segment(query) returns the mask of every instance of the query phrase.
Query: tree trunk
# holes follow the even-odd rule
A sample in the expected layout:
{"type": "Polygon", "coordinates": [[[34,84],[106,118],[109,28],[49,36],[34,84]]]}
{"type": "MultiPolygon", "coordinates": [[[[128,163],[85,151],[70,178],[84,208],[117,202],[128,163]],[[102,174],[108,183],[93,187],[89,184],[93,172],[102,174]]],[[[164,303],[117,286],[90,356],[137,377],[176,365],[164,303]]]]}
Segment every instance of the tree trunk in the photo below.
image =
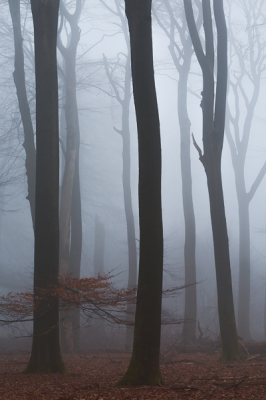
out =
{"type": "Polygon", "coordinates": [[[239,345],[236,327],[235,318],[233,298],[229,252],[229,246],[227,230],[224,203],[221,172],[221,151],[213,142],[205,146],[204,165],[207,177],[211,217],[213,236],[214,249],[216,273],[218,301],[218,309],[223,353],[220,360],[235,360],[243,358],[239,345]]]}
{"type": "MultiPolygon", "coordinates": [[[[58,208],[59,186],[59,146],[58,123],[58,93],[56,47],[59,0],[32,0],[31,3],[34,27],[35,53],[36,95],[36,191],[34,276],[34,289],[35,301],[38,294],[38,289],[48,289],[50,284],[57,285],[59,269],[59,221],[58,208]]],[[[26,372],[67,372],[61,357],[59,341],[59,324],[58,299],[48,295],[39,302],[35,302],[33,329],[33,340],[31,356],[27,367],[26,372]]]]}
{"type": "Polygon", "coordinates": [[[34,139],[34,132],[32,124],[31,115],[27,95],[25,77],[24,61],[23,42],[21,31],[20,12],[20,1],[8,0],[12,21],[14,36],[15,58],[14,62],[15,68],[13,75],[13,77],[17,92],[18,103],[21,116],[24,133],[24,139],[23,146],[25,150],[26,158],[25,163],[28,185],[28,194],[27,198],[29,202],[30,206],[33,228],[34,230],[35,208],[35,190],[36,168],[36,155],[34,139]]]}
{"type": "Polygon", "coordinates": [[[218,307],[222,348],[221,360],[235,360],[245,358],[240,349],[236,327],[232,288],[230,258],[222,184],[221,169],[221,159],[224,135],[227,81],[227,31],[222,0],[218,2],[213,0],[213,9],[217,31],[217,81],[215,94],[214,73],[214,45],[212,21],[212,11],[210,0],[202,1],[202,6],[204,22],[205,44],[205,53],[204,53],[196,26],[191,2],[184,0],[184,4],[188,26],[194,49],[202,70],[203,76],[202,108],[203,112],[203,134],[204,156],[196,143],[195,144],[206,172],[209,196],[214,248],[218,302],[218,307]]]}
{"type": "MultiPolygon", "coordinates": [[[[76,163],[77,151],[79,143],[79,127],[76,94],[76,77],[75,68],[77,43],[66,50],[65,62],[66,68],[66,96],[65,113],[66,117],[67,139],[65,163],[65,167],[61,197],[60,218],[60,274],[65,275],[69,273],[70,236],[70,222],[73,187],[76,163]]],[[[79,38],[79,34],[76,41],[78,44],[79,38]]]]}
{"type": "MultiPolygon", "coordinates": [[[[129,116],[130,112],[131,88],[131,74],[130,51],[130,45],[126,17],[122,14],[121,7],[119,0],[115,0],[116,7],[117,11],[116,15],[120,18],[121,26],[124,36],[128,52],[125,56],[126,58],[125,67],[124,85],[122,88],[124,93],[124,97],[120,96],[119,87],[122,86],[117,84],[109,70],[106,58],[104,57],[104,62],[106,73],[110,83],[113,88],[117,100],[120,104],[122,109],[122,126],[121,130],[114,128],[122,137],[122,143],[123,147],[122,154],[123,169],[122,176],[124,203],[126,222],[127,234],[128,256],[128,289],[131,290],[137,285],[137,251],[135,235],[135,226],[132,202],[131,189],[131,161],[130,138],[129,116]]],[[[127,314],[128,323],[126,327],[126,341],[125,345],[126,349],[132,349],[134,328],[133,327],[135,310],[135,306],[129,303],[127,305],[127,314]]],[[[100,1],[106,6],[106,4],[101,0],[100,1]]]]}
{"type": "Polygon", "coordinates": [[[181,167],[182,189],[182,195],[184,215],[185,229],[184,259],[185,267],[185,304],[184,321],[181,339],[183,343],[195,341],[196,337],[197,304],[196,281],[196,257],[195,259],[196,246],[195,219],[193,202],[192,187],[191,165],[190,156],[190,121],[187,110],[187,85],[191,59],[191,42],[185,44],[188,48],[184,50],[184,61],[179,73],[178,90],[178,111],[180,130],[180,149],[181,167]]]}
{"type": "MultiPolygon", "coordinates": [[[[79,172],[79,146],[78,144],[76,159],[76,164],[73,185],[72,203],[71,210],[71,246],[70,251],[69,266],[70,274],[75,278],[80,278],[81,261],[82,243],[82,226],[81,203],[80,181],[79,172]]],[[[73,334],[73,353],[79,353],[81,349],[80,336],[80,309],[73,309],[70,316],[72,322],[73,334]]]]}
{"type": "Polygon", "coordinates": [[[169,39],[169,50],[176,69],[179,75],[178,84],[178,115],[180,131],[180,153],[181,165],[182,195],[184,215],[185,232],[184,255],[185,287],[185,300],[184,321],[181,339],[182,343],[191,342],[195,341],[196,337],[197,302],[196,287],[196,262],[195,257],[196,245],[195,222],[194,210],[192,192],[192,183],[190,153],[190,120],[188,115],[187,104],[188,80],[193,52],[191,40],[187,32],[184,9],[176,10],[176,4],[172,4],[169,0],[164,0],[163,4],[170,18],[165,19],[165,14],[160,5],[157,10],[153,10],[155,16],[159,25],[166,34],[169,39]],[[176,46],[175,34],[176,30],[182,46],[176,46]],[[160,16],[156,13],[160,10],[163,12],[160,16]]]}
{"type": "Polygon", "coordinates": [[[163,262],[163,237],[161,199],[161,149],[159,119],[155,85],[154,78],[151,21],[151,0],[125,0],[130,36],[132,77],[138,132],[139,156],[139,210],[140,232],[140,249],[139,272],[133,350],[130,364],[126,373],[118,385],[132,386],[137,385],[154,385],[163,383],[159,366],[161,326],[161,309],[163,262]]]}
{"type": "Polygon", "coordinates": [[[249,203],[247,200],[246,192],[242,193],[238,193],[239,217],[239,281],[238,304],[238,332],[241,337],[246,340],[251,340],[250,331],[250,232],[249,209],[249,203]]]}
{"type": "MultiPolygon", "coordinates": [[[[79,172],[79,157],[80,135],[78,111],[76,93],[76,56],[77,48],[80,38],[80,30],[78,24],[80,14],[82,7],[81,1],[77,0],[74,15],[69,14],[62,2],[61,5],[61,11],[63,15],[69,23],[71,30],[70,40],[68,42],[67,47],[62,46],[62,41],[58,40],[58,46],[64,58],[65,70],[65,81],[66,101],[65,106],[66,128],[67,133],[66,140],[65,168],[61,196],[60,219],[60,274],[64,275],[71,274],[79,279],[80,275],[80,268],[82,244],[82,230],[81,207],[80,189],[79,172]]],[[[72,310],[66,318],[72,322],[63,325],[61,332],[61,339],[63,351],[67,352],[78,351],[80,347],[79,330],[79,310],[72,310]],[[70,333],[65,331],[70,328],[74,330],[70,333]],[[67,338],[72,338],[68,342],[67,338]]]]}
{"type": "MultiPolygon", "coordinates": [[[[131,165],[130,142],[129,115],[131,77],[130,56],[128,55],[126,66],[125,83],[125,94],[122,111],[122,132],[121,132],[123,143],[123,151],[122,155],[123,165],[123,172],[122,177],[123,185],[124,203],[126,220],[127,232],[128,254],[129,269],[128,272],[128,290],[132,290],[137,284],[137,253],[135,233],[135,225],[133,211],[131,189],[131,165]]],[[[126,348],[132,348],[134,330],[133,326],[127,325],[126,330],[126,348]]],[[[133,304],[127,304],[127,312],[134,314],[135,308],[133,304]]],[[[133,316],[129,318],[130,322],[133,322],[133,316]]]]}
{"type": "Polygon", "coordinates": [[[105,232],[104,225],[100,220],[98,216],[96,216],[95,221],[95,235],[94,256],[94,276],[97,278],[99,274],[103,274],[104,272],[104,259],[105,239],[105,232]]]}
{"type": "MultiPolygon", "coordinates": [[[[95,233],[94,238],[95,236],[94,253],[94,277],[96,278],[100,275],[104,274],[104,265],[105,243],[105,231],[104,224],[100,220],[98,216],[96,216],[95,221],[95,233]]],[[[97,347],[101,348],[105,348],[105,321],[99,317],[95,316],[93,320],[94,333],[96,338],[95,343],[97,347]]]]}

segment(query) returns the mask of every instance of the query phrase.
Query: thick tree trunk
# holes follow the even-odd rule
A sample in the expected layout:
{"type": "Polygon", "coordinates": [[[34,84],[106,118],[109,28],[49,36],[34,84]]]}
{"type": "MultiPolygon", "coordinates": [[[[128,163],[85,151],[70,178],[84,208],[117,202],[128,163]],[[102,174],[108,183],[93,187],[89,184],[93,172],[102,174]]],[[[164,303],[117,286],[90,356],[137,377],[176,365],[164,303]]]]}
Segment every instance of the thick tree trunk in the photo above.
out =
{"type": "Polygon", "coordinates": [[[139,156],[139,209],[140,231],[140,250],[139,273],[134,336],[133,351],[129,367],[126,373],[118,384],[127,386],[161,384],[162,380],[159,366],[161,322],[161,307],[163,264],[163,237],[161,199],[161,149],[159,119],[154,77],[151,26],[151,0],[126,0],[126,14],[128,19],[130,36],[133,88],[138,130],[139,156]]]}
{"type": "Polygon", "coordinates": [[[26,158],[25,163],[28,185],[28,194],[27,198],[29,202],[30,206],[33,228],[34,230],[35,210],[35,189],[36,167],[36,155],[34,139],[34,132],[31,117],[26,88],[24,62],[23,41],[21,32],[20,9],[20,1],[8,0],[12,21],[14,36],[15,58],[14,62],[15,68],[13,75],[15,86],[16,86],[19,108],[21,116],[24,133],[24,139],[23,146],[25,150],[26,158]]]}
{"type": "MultiPolygon", "coordinates": [[[[34,277],[34,290],[35,300],[39,288],[48,289],[50,284],[56,285],[58,281],[59,265],[59,221],[58,208],[59,186],[59,146],[58,123],[58,93],[56,47],[59,0],[48,0],[44,2],[40,0],[31,0],[34,27],[36,86],[36,187],[35,232],[34,277]]],[[[47,297],[35,303],[33,330],[33,340],[31,356],[26,372],[67,372],[61,357],[59,341],[59,323],[58,300],[47,293],[47,297]]]]}

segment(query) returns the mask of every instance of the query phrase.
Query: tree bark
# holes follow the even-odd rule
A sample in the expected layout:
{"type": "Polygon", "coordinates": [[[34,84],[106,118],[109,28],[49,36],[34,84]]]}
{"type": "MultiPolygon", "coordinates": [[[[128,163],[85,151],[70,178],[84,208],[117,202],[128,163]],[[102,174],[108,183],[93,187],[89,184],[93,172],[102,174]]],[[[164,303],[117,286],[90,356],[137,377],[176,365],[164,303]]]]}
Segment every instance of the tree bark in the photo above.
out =
{"type": "Polygon", "coordinates": [[[133,83],[133,89],[136,113],[138,132],[139,164],[139,210],[140,232],[140,249],[139,272],[133,350],[131,360],[127,372],[120,381],[119,385],[133,386],[140,385],[154,385],[163,383],[159,366],[161,321],[162,276],[163,272],[163,238],[161,196],[161,152],[160,133],[158,109],[154,77],[151,22],[151,0],[126,0],[125,4],[129,27],[131,50],[131,63],[133,83]]]}
{"type": "MultiPolygon", "coordinates": [[[[58,208],[59,186],[59,146],[58,123],[58,93],[56,47],[59,0],[32,0],[31,4],[34,27],[35,56],[36,92],[36,193],[35,226],[34,282],[34,297],[38,296],[38,289],[48,289],[50,284],[57,285],[59,269],[59,221],[58,208]]],[[[59,341],[59,310],[58,299],[48,295],[39,302],[35,302],[33,329],[33,340],[31,356],[27,367],[26,372],[67,372],[61,357],[59,341]]]]}
{"type": "Polygon", "coordinates": [[[33,228],[34,230],[35,210],[35,190],[36,168],[36,155],[34,139],[34,133],[29,105],[27,95],[25,77],[24,61],[23,40],[21,31],[20,10],[20,0],[18,1],[8,0],[9,7],[13,26],[14,40],[15,56],[14,63],[15,69],[13,73],[13,77],[17,92],[18,103],[21,116],[24,133],[24,139],[23,146],[25,150],[26,158],[25,163],[28,186],[28,194],[27,198],[29,202],[30,206],[33,228]]]}

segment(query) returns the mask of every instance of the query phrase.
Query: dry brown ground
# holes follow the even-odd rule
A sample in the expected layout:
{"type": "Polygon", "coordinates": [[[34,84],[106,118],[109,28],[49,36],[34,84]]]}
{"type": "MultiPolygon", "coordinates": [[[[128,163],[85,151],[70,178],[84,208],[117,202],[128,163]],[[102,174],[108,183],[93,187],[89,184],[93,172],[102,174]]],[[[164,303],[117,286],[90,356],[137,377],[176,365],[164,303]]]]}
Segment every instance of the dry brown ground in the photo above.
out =
{"type": "Polygon", "coordinates": [[[18,399],[37,400],[47,399],[52,400],[82,400],[93,399],[102,400],[109,399],[113,400],[128,399],[176,399],[180,400],[195,399],[266,399],[266,357],[253,355],[243,362],[223,363],[218,361],[219,353],[207,354],[200,353],[187,355],[181,354],[166,358],[162,363],[161,368],[165,383],[162,387],[116,388],[115,384],[126,370],[129,360],[129,355],[116,353],[103,354],[86,354],[78,356],[66,356],[65,361],[71,373],[70,375],[46,374],[26,375],[21,373],[28,360],[28,356],[22,355],[0,355],[0,400],[18,399]]]}

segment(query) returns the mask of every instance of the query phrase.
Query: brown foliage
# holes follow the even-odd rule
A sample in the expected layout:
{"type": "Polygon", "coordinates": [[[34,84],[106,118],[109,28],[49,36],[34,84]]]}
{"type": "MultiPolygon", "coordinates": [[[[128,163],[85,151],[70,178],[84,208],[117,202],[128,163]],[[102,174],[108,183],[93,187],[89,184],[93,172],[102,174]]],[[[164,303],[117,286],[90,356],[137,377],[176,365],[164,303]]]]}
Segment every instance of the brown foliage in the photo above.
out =
{"type": "MultiPolygon", "coordinates": [[[[52,306],[54,299],[59,298],[60,302],[60,309],[66,313],[71,309],[76,308],[80,308],[86,316],[91,317],[97,315],[107,320],[119,323],[126,323],[124,315],[126,311],[126,304],[135,302],[136,289],[130,290],[116,288],[111,281],[112,276],[108,275],[100,275],[96,278],[92,277],[79,279],[70,276],[60,277],[58,285],[50,285],[48,289],[38,288],[35,296],[30,292],[13,293],[11,292],[4,296],[0,296],[0,314],[2,315],[1,324],[16,322],[28,321],[32,320],[33,310],[41,303],[43,299],[49,299],[49,305],[52,306]]],[[[44,308],[43,313],[45,314],[48,310],[44,308]]]]}
{"type": "MultiPolygon", "coordinates": [[[[127,314],[133,313],[132,309],[126,305],[136,303],[136,294],[137,288],[129,290],[116,288],[112,282],[113,276],[109,274],[105,275],[100,275],[96,278],[92,277],[79,279],[68,276],[59,278],[58,285],[50,285],[48,289],[38,288],[36,291],[35,300],[32,292],[25,292],[15,293],[11,292],[4,296],[0,296],[0,325],[11,324],[15,322],[33,321],[34,303],[36,308],[43,300],[48,298],[51,307],[54,299],[59,298],[60,302],[60,308],[65,316],[71,308],[78,308],[83,312],[86,317],[91,318],[95,315],[108,321],[126,325],[134,323],[132,318],[127,318],[127,314]]],[[[169,311],[163,309],[163,324],[178,324],[182,321],[176,319],[169,311]]],[[[168,298],[176,296],[178,291],[184,287],[172,287],[163,291],[163,297],[168,298]]],[[[47,313],[48,309],[43,309],[43,314],[47,313]]]]}

